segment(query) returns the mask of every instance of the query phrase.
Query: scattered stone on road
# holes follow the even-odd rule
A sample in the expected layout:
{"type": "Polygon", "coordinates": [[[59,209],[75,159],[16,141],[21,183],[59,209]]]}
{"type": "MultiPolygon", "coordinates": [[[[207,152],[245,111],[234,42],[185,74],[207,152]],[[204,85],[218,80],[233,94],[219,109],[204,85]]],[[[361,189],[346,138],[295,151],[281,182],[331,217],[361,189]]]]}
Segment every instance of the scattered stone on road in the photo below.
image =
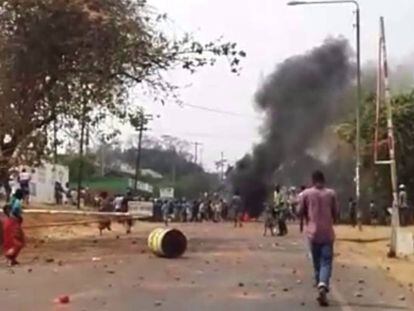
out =
{"type": "Polygon", "coordinates": [[[361,292],[357,292],[353,295],[358,298],[364,297],[363,296],[363,294],[361,292]]]}

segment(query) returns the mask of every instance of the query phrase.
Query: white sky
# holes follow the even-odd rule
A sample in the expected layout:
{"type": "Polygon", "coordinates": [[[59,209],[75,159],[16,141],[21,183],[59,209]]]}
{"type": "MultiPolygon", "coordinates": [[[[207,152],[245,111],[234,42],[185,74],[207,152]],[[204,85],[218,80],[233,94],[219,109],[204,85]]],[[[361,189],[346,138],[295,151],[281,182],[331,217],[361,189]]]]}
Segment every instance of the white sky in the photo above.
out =
{"type": "MultiPolygon", "coordinates": [[[[261,116],[254,111],[253,96],[260,80],[273,69],[275,65],[293,54],[301,53],[320,44],[328,36],[345,36],[354,47],[354,7],[350,5],[313,5],[289,7],[284,0],[149,0],[150,4],[169,15],[172,31],[179,33],[186,31],[194,33],[195,37],[207,41],[222,36],[227,40],[237,42],[241,48],[247,52],[247,57],[243,63],[243,70],[240,76],[232,75],[225,61],[220,62],[214,67],[208,67],[193,75],[178,73],[171,73],[175,83],[182,85],[192,84],[181,92],[184,102],[191,104],[240,113],[248,117],[237,117],[212,113],[187,107],[180,107],[173,103],[165,105],[150,103],[145,104],[147,111],[162,116],[151,123],[151,135],[156,136],[167,134],[203,143],[203,165],[209,169],[214,169],[214,162],[218,160],[222,151],[231,163],[250,150],[253,144],[259,141],[258,128],[261,123],[261,116]]],[[[375,59],[377,51],[379,16],[385,16],[388,51],[392,62],[397,62],[414,54],[414,41],[411,36],[411,32],[414,28],[414,0],[360,0],[361,12],[361,36],[363,61],[375,59]]]]}

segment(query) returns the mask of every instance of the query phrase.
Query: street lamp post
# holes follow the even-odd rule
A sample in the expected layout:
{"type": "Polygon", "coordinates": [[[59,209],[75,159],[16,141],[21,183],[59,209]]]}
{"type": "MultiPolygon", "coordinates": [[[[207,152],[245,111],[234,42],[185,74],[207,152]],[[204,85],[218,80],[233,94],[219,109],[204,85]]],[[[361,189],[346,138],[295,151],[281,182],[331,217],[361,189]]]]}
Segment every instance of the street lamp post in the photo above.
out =
{"type": "Polygon", "coordinates": [[[357,74],[357,92],[356,115],[356,139],[355,144],[356,152],[355,175],[355,192],[358,214],[358,226],[361,231],[362,227],[362,211],[360,201],[360,170],[361,166],[360,143],[360,110],[362,98],[361,75],[361,68],[360,45],[360,10],[358,2],[354,0],[329,0],[325,1],[291,1],[286,4],[291,6],[302,5],[309,5],[342,4],[347,4],[347,3],[355,5],[356,9],[356,40],[357,74]]]}

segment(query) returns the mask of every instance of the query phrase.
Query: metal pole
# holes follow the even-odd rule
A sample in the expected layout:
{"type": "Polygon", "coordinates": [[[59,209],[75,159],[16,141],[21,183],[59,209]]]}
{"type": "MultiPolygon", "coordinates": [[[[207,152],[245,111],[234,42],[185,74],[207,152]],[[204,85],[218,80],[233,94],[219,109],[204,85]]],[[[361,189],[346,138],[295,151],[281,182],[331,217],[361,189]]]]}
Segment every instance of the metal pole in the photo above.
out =
{"type": "Polygon", "coordinates": [[[355,147],[356,151],[355,176],[355,196],[357,208],[357,216],[358,226],[359,230],[362,230],[362,206],[360,200],[360,175],[361,165],[360,142],[360,110],[362,99],[361,74],[361,62],[360,39],[360,12],[359,3],[355,0],[328,0],[324,1],[291,1],[286,4],[291,6],[306,5],[315,5],[338,4],[345,4],[350,3],[356,6],[356,40],[357,74],[357,91],[356,114],[356,136],[355,147]]]}
{"type": "Polygon", "coordinates": [[[356,163],[355,182],[355,186],[358,221],[358,227],[361,232],[362,228],[362,206],[360,200],[360,170],[361,166],[360,143],[360,110],[362,98],[361,75],[361,66],[360,43],[360,13],[359,6],[356,2],[356,39],[357,61],[357,93],[356,116],[356,163]]]}
{"type": "Polygon", "coordinates": [[[399,208],[397,184],[397,172],[395,154],[395,144],[393,123],[392,116],[391,98],[388,75],[388,69],[386,45],[384,19],[382,16],[380,19],[381,37],[380,41],[381,45],[383,65],[384,83],[384,99],[386,107],[387,117],[387,127],[388,143],[389,149],[391,181],[393,201],[392,204],[391,240],[389,254],[390,257],[396,257],[397,232],[399,225],[400,227],[399,212],[399,208]]]}

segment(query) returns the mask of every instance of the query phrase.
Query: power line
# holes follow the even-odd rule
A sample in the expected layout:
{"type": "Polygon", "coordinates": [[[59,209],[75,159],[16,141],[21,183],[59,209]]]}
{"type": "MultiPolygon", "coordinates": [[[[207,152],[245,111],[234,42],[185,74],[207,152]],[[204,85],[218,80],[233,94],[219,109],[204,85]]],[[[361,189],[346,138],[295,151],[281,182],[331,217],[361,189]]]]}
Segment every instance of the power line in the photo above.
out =
{"type": "Polygon", "coordinates": [[[228,115],[237,117],[241,117],[250,118],[259,119],[259,117],[245,114],[239,113],[237,112],[224,110],[213,108],[202,106],[192,104],[182,103],[181,106],[191,107],[192,108],[210,112],[224,115],[228,115]]]}

